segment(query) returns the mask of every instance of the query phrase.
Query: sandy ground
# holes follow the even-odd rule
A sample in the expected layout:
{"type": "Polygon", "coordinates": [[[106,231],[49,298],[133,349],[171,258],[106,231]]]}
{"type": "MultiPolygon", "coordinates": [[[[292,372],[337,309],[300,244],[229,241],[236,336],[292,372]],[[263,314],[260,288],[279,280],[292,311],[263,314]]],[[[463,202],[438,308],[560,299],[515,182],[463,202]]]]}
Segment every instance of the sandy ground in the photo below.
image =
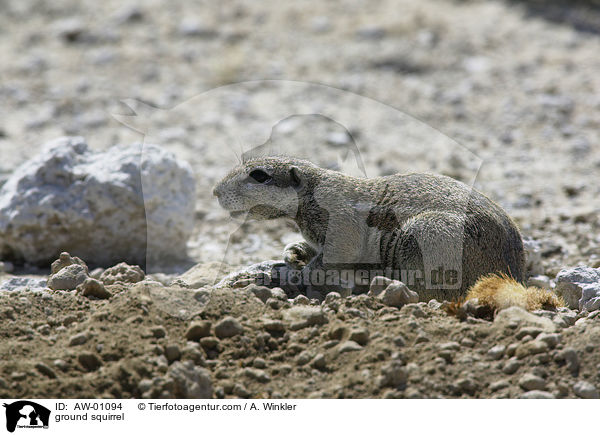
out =
{"type": "MultiPolygon", "coordinates": [[[[6,1],[0,19],[0,54],[11,61],[0,64],[0,184],[45,142],[62,135],[82,135],[95,149],[142,141],[158,143],[192,164],[197,180],[196,227],[188,248],[192,263],[223,259],[229,269],[279,257],[283,246],[300,236],[283,222],[241,224],[230,219],[211,194],[211,187],[236,161],[240,154],[268,140],[275,149],[310,158],[320,165],[373,176],[419,170],[443,173],[472,184],[503,206],[518,223],[524,235],[541,242],[543,272],[552,279],[561,268],[583,264],[598,267],[600,259],[600,115],[600,44],[595,2],[553,3],[540,8],[538,2],[428,0],[424,2],[315,2],[294,5],[277,2],[176,2],[6,1]],[[359,153],[347,153],[355,144],[359,153]]],[[[435,307],[397,310],[379,307],[371,300],[351,299],[326,312],[324,323],[292,331],[286,322],[281,330],[265,332],[262,319],[283,317],[288,301],[264,305],[251,296],[223,296],[229,303],[210,301],[218,308],[201,310],[194,316],[216,323],[226,314],[239,318],[245,333],[220,340],[215,347],[188,344],[184,334],[192,319],[170,316],[157,302],[139,295],[128,283],[107,301],[91,301],[72,294],[47,295],[28,293],[1,295],[0,394],[10,396],[125,397],[182,395],[169,382],[169,367],[179,359],[209,369],[214,397],[519,397],[528,390],[520,385],[522,376],[533,375],[546,381],[540,388],[556,397],[574,397],[576,382],[585,381],[599,387],[598,316],[574,325],[578,313],[566,313],[569,320],[559,328],[560,343],[539,354],[518,358],[516,372],[504,369],[512,357],[507,350],[496,360],[487,350],[538,336],[488,322],[461,322],[435,307]],[[353,351],[339,352],[353,328],[367,328],[370,338],[353,351]],[[81,351],[97,354],[100,364],[89,373],[78,358],[81,351]],[[394,364],[401,366],[406,382],[380,383],[394,364]],[[566,349],[574,350],[580,366],[576,373],[560,354],[566,349]],[[70,338],[81,331],[88,335],[84,344],[69,347],[70,338]],[[181,349],[178,359],[164,356],[170,344],[181,349]],[[349,331],[330,332],[337,321],[349,331]],[[162,325],[164,337],[147,331],[162,325]],[[404,345],[394,345],[396,336],[403,336],[404,345]],[[313,362],[319,353],[325,362],[313,362]],[[491,385],[503,379],[506,386],[491,385]]],[[[45,277],[50,270],[24,267],[12,273],[45,277]]]]}

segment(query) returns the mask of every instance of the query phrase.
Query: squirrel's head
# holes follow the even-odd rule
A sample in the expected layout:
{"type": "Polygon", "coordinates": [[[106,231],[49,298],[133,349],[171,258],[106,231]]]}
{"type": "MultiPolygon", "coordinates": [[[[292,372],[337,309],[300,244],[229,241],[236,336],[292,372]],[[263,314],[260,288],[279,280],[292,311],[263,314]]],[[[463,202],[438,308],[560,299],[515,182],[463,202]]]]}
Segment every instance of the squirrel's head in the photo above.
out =
{"type": "Polygon", "coordinates": [[[299,195],[306,185],[306,171],[317,167],[310,162],[280,157],[266,157],[249,160],[232,169],[213,189],[213,193],[218,199],[221,206],[230,212],[231,216],[238,217],[246,213],[252,218],[262,220],[283,217],[295,218],[297,213],[299,201],[299,195]]]}

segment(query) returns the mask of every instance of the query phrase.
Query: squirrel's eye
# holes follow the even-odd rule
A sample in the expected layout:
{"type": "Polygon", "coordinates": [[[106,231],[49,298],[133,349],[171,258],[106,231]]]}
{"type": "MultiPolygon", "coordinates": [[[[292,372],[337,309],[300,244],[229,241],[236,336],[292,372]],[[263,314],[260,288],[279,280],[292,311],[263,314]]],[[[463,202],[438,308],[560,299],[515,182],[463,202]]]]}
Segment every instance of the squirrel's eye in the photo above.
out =
{"type": "Polygon", "coordinates": [[[272,177],[264,171],[258,169],[250,172],[249,175],[251,178],[259,183],[265,183],[272,179],[272,177]]]}

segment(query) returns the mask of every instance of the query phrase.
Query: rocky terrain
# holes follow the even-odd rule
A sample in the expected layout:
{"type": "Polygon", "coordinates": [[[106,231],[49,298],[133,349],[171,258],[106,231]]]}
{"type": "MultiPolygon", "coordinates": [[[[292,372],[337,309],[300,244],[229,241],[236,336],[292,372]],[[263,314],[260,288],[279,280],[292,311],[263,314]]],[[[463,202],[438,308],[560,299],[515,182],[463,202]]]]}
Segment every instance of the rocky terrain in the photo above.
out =
{"type": "Polygon", "coordinates": [[[597,2],[478,1],[374,2],[313,2],[306,4],[219,2],[8,1],[0,15],[0,51],[10,61],[0,64],[0,396],[11,397],[596,397],[600,386],[600,182],[600,46],[597,2]],[[451,315],[446,302],[391,304],[376,292],[344,298],[334,294],[321,301],[253,285],[213,287],[226,274],[266,260],[279,260],[283,246],[300,238],[296,229],[283,222],[235,222],[218,205],[210,189],[241,156],[257,147],[309,158],[319,165],[369,177],[418,170],[442,173],[470,183],[502,205],[518,223],[527,242],[529,283],[560,292],[569,307],[529,314],[517,308],[502,310],[493,319],[473,313],[451,315]]]}

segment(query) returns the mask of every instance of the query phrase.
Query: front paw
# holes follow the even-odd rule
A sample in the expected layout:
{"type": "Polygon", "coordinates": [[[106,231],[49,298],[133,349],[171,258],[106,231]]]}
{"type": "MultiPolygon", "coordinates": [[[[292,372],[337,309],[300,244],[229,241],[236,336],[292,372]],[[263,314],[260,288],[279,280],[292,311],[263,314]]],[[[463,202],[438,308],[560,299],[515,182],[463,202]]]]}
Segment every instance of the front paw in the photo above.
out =
{"type": "Polygon", "coordinates": [[[292,243],[287,245],[284,249],[283,254],[283,261],[290,267],[297,270],[303,269],[306,265],[310,262],[311,258],[310,254],[302,243],[292,243]]]}

